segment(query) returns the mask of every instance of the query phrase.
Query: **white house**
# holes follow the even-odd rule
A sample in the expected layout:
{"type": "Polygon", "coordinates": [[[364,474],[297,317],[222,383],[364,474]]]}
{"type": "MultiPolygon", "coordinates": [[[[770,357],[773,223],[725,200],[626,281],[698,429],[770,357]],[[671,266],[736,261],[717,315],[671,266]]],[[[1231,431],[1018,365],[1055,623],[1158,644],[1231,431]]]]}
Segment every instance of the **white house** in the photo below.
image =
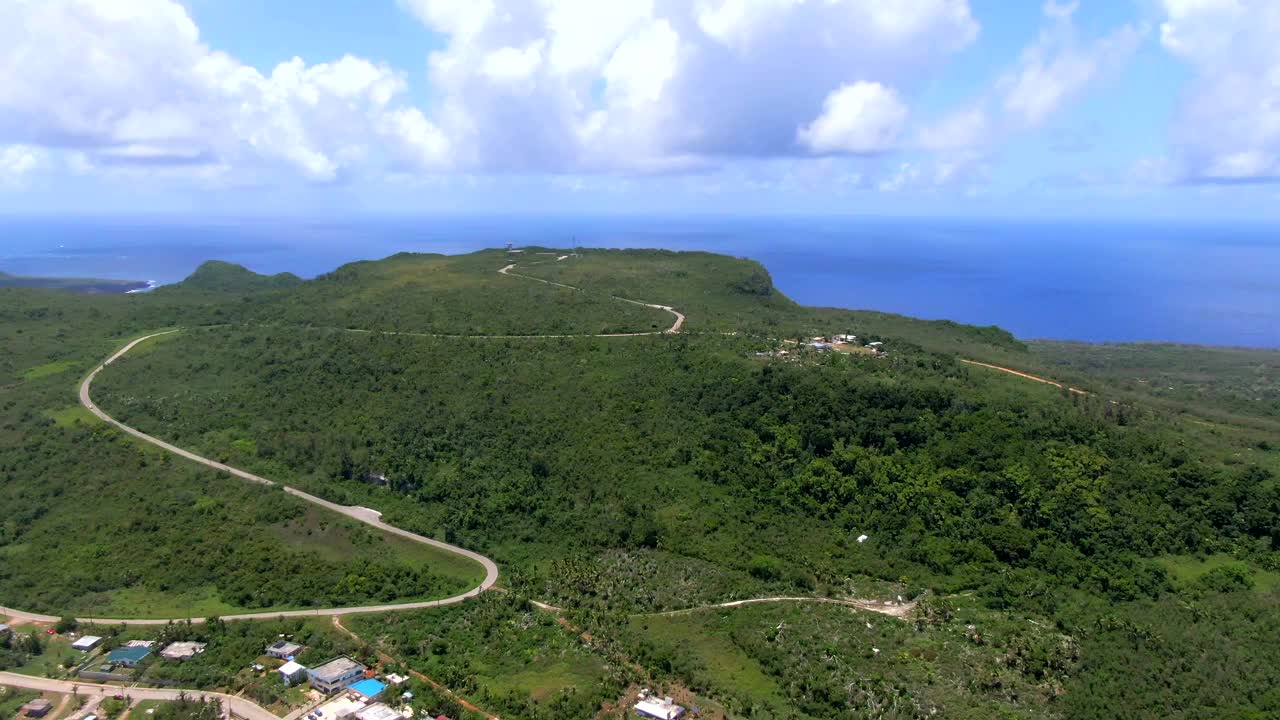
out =
{"type": "Polygon", "coordinates": [[[289,661],[276,670],[281,674],[283,683],[287,686],[291,686],[306,679],[307,675],[307,668],[295,661],[289,661]]]}

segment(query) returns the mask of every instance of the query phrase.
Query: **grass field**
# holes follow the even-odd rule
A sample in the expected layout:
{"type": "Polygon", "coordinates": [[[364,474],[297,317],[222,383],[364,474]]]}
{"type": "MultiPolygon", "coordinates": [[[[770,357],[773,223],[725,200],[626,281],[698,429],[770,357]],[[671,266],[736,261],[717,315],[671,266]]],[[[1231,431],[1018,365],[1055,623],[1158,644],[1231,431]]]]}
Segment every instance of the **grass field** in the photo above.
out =
{"type": "Polygon", "coordinates": [[[213,588],[192,588],[182,592],[167,592],[151,590],[141,586],[137,586],[101,594],[105,598],[101,605],[96,599],[92,611],[96,616],[136,618],[173,618],[206,617],[244,611],[218,599],[213,588]]]}
{"type": "Polygon", "coordinates": [[[315,508],[308,508],[303,517],[272,527],[271,532],[282,541],[301,550],[315,553],[318,557],[335,562],[346,562],[377,557],[394,558],[411,566],[429,568],[436,573],[459,579],[477,585],[484,576],[483,567],[459,555],[393,535],[385,535],[353,521],[334,516],[315,508]]]}
{"type": "Polygon", "coordinates": [[[59,427],[72,427],[78,423],[93,424],[103,422],[82,406],[77,405],[58,410],[47,412],[47,416],[55,422],[59,427]]]}
{"type": "MultiPolygon", "coordinates": [[[[680,653],[701,667],[716,689],[739,697],[750,698],[753,703],[772,708],[785,708],[788,704],[786,696],[776,680],[765,673],[759,665],[723,635],[710,631],[709,621],[714,622],[715,613],[699,613],[695,614],[645,618],[632,621],[632,625],[653,643],[680,653]]],[[[810,716],[797,715],[798,719],[810,716]]]]}
{"type": "Polygon", "coordinates": [[[1181,586],[1191,586],[1214,569],[1237,567],[1246,568],[1253,583],[1253,589],[1259,593],[1270,593],[1280,590],[1280,572],[1270,571],[1258,568],[1225,554],[1219,554],[1203,557],[1198,557],[1186,555],[1166,556],[1160,560],[1176,583],[1181,586]]]}
{"type": "Polygon", "coordinates": [[[47,639],[44,652],[40,655],[32,657],[29,662],[14,669],[15,672],[27,675],[46,677],[60,677],[64,672],[58,667],[66,661],[73,660],[77,662],[83,658],[83,654],[71,648],[71,640],[63,636],[41,636],[47,639]]]}
{"type": "Polygon", "coordinates": [[[22,373],[22,378],[27,381],[37,380],[66,372],[80,365],[80,362],[72,360],[61,360],[47,363],[30,368],[22,373]]]}

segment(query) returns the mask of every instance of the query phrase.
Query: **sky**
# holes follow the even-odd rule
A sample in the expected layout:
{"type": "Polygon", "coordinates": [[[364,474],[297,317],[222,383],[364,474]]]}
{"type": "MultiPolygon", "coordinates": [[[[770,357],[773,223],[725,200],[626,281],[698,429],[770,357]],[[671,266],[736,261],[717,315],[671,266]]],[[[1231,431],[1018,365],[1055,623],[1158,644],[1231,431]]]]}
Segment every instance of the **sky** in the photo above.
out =
{"type": "Polygon", "coordinates": [[[1268,0],[733,0],[0,0],[0,213],[164,213],[301,215],[542,212],[882,215],[1280,220],[1280,2],[1268,0]]]}

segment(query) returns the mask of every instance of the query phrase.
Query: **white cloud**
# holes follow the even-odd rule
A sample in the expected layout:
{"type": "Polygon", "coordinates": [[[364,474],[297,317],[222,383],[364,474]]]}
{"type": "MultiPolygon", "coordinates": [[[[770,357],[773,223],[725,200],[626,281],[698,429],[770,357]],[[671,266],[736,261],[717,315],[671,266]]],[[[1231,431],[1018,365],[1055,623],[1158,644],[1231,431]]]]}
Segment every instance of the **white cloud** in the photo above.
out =
{"type": "Polygon", "coordinates": [[[1161,43],[1167,51],[1186,62],[1196,74],[1175,120],[1172,137],[1184,179],[1195,182],[1280,182],[1280,43],[1280,4],[1270,0],[1162,0],[1166,17],[1161,27],[1161,43]]]}
{"type": "Polygon", "coordinates": [[[134,170],[232,182],[290,176],[323,183],[376,172],[683,172],[706,169],[730,158],[806,157],[813,153],[870,153],[893,148],[909,111],[895,89],[914,87],[953,53],[973,42],[979,30],[966,0],[492,0],[396,0],[406,11],[447,39],[427,60],[432,107],[409,104],[405,72],[350,55],[317,64],[296,58],[263,72],[209,46],[180,0],[0,0],[0,147],[16,145],[47,149],[81,172],[134,170]]]}
{"type": "Polygon", "coordinates": [[[1060,4],[1048,2],[1043,9],[1051,26],[1042,33],[1037,41],[1024,50],[1016,67],[998,82],[1003,112],[1026,127],[1038,127],[1068,102],[1079,96],[1092,84],[1123,66],[1138,48],[1144,33],[1134,25],[1125,25],[1091,43],[1081,44],[1072,18],[1078,3],[1060,4]]]}
{"type": "Polygon", "coordinates": [[[454,160],[470,170],[660,171],[704,165],[726,157],[759,157],[802,154],[807,148],[797,143],[797,132],[820,115],[832,90],[864,82],[890,87],[913,81],[977,37],[978,27],[965,0],[699,0],[620,0],[606,4],[590,0],[508,0],[497,10],[463,11],[455,0],[402,0],[430,28],[450,35],[446,47],[430,57],[431,82],[444,100],[432,119],[455,146],[454,160]],[[507,48],[526,49],[540,47],[542,63],[524,63],[516,88],[485,71],[492,54],[507,48]]]}
{"type": "Polygon", "coordinates": [[[874,82],[858,82],[841,86],[826,97],[822,114],[811,123],[797,130],[797,142],[816,153],[841,153],[868,154],[884,152],[894,149],[908,115],[908,110],[894,90],[874,82]]]}
{"type": "Polygon", "coordinates": [[[22,177],[46,164],[45,152],[39,148],[25,145],[11,145],[0,147],[0,184],[12,184],[20,181],[22,177]]]}
{"type": "Polygon", "coordinates": [[[0,4],[0,142],[21,143],[77,152],[89,166],[241,167],[255,169],[283,169],[314,181],[332,181],[379,154],[369,143],[382,115],[389,112],[405,88],[404,76],[390,68],[348,55],[332,63],[308,65],[298,58],[279,65],[266,75],[206,46],[185,8],[170,0],[11,0],[0,4]]]}

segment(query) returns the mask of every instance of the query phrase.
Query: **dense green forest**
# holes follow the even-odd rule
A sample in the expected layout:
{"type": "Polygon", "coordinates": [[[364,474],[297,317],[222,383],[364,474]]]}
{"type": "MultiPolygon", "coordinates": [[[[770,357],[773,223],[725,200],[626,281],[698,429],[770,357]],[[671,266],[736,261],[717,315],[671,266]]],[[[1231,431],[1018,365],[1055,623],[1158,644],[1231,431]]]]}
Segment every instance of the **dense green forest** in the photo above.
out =
{"type": "MultiPolygon", "coordinates": [[[[345,267],[312,281],[257,276],[230,265],[206,265],[190,281],[139,297],[90,299],[7,291],[0,328],[15,344],[0,361],[7,424],[0,431],[4,502],[18,511],[0,536],[0,601],[31,607],[107,600],[113,590],[199,591],[235,606],[374,597],[398,587],[429,595],[465,582],[464,571],[427,558],[413,568],[380,551],[354,556],[320,549],[369,542],[330,532],[282,495],[197,471],[75,414],[74,381],[122,338],[178,325],[184,331],[144,345],[100,374],[93,397],[115,417],[169,441],[341,503],[375,507],[396,525],[482,551],[499,561],[509,593],[445,610],[353,620],[415,667],[481,699],[505,717],[581,717],[639,683],[675,688],[732,717],[1113,717],[1118,706],[1138,717],[1271,716],[1279,712],[1273,642],[1280,560],[1280,448],[1258,437],[1272,417],[1263,373],[1225,372],[1204,412],[1225,412],[1213,428],[1125,387],[1120,359],[1103,372],[1083,362],[1084,350],[1027,346],[1003,331],[868,312],[799,307],[777,291],[758,263],[698,253],[590,251],[564,259],[530,253],[518,272],[582,288],[572,290],[495,273],[510,261],[504,252],[453,257],[404,255],[345,267]],[[768,595],[923,599],[906,622],[834,606],[764,606],[659,617],[647,613],[768,595]],[[270,542],[233,544],[228,526],[300,543],[273,585],[241,553],[266,554],[270,542]],[[802,352],[789,339],[846,332],[886,342],[884,355],[802,352]],[[482,335],[574,335],[665,330],[671,316],[617,298],[672,305],[688,315],[687,333],[638,337],[478,338],[482,335]],[[1094,391],[1084,396],[959,362],[968,357],[1066,378],[1094,391]],[[587,645],[523,603],[525,597],[558,605],[595,639],[587,645]],[[90,543],[72,531],[78,519],[97,536],[90,543]],[[93,496],[92,513],[64,510],[93,496]],[[304,560],[306,537],[324,538],[304,560]],[[280,587],[261,599],[247,589],[280,587]],[[134,547],[132,563],[111,553],[134,547]]],[[[1171,350],[1161,356],[1163,377],[1194,367],[1171,350]]]]}
{"type": "Polygon", "coordinates": [[[36,612],[107,616],[181,617],[231,613],[239,609],[299,608],[447,596],[474,585],[483,570],[451,555],[380,535],[345,518],[317,510],[279,491],[240,483],[130,440],[96,420],[76,403],[78,380],[129,334],[139,296],[79,296],[50,292],[0,290],[0,508],[0,603],[36,612]]]}

